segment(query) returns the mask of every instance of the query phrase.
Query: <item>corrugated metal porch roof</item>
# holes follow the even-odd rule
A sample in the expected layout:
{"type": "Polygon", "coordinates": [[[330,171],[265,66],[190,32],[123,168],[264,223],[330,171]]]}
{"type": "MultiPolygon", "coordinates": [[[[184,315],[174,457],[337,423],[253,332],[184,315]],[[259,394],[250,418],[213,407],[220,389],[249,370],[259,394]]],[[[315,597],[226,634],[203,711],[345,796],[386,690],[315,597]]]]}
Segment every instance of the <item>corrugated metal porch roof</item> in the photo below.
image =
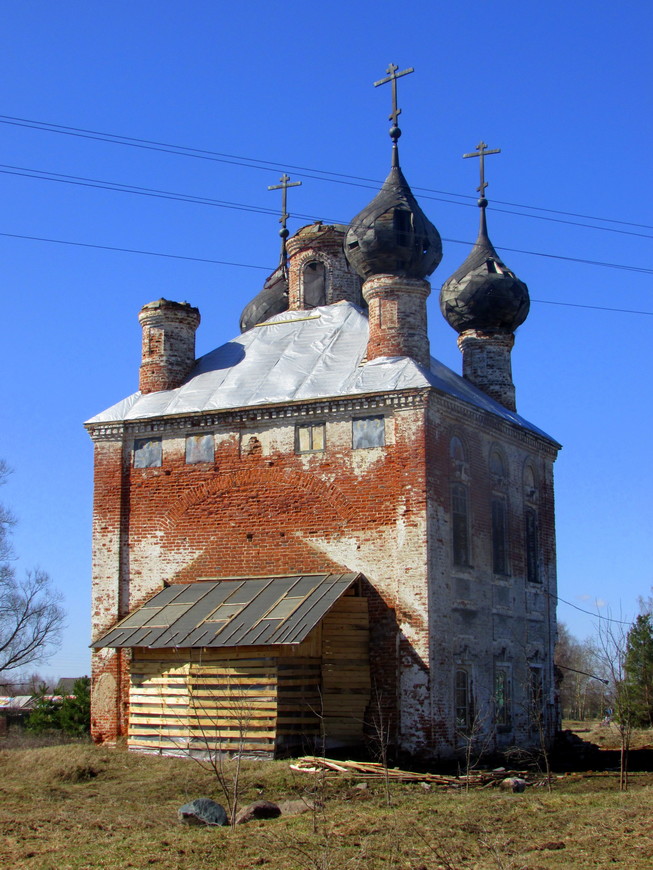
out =
{"type": "Polygon", "coordinates": [[[167,586],[92,644],[94,648],[122,648],[227,647],[300,643],[360,575],[356,573],[222,579],[167,586]]]}

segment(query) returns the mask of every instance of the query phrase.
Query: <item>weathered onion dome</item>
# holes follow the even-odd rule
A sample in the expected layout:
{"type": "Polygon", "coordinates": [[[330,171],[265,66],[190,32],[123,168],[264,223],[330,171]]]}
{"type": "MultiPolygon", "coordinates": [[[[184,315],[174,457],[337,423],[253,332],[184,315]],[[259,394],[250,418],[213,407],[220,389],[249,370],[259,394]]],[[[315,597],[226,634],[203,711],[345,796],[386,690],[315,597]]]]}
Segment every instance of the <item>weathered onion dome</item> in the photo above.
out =
{"type": "Polygon", "coordinates": [[[244,332],[275,315],[286,311],[289,305],[288,292],[288,282],[283,268],[279,266],[266,281],[262,290],[244,307],[240,320],[240,331],[244,332]]]}
{"type": "Polygon", "coordinates": [[[472,329],[494,332],[512,333],[523,323],[529,312],[530,302],[527,285],[518,278],[501,260],[488,237],[485,210],[488,200],[480,199],[481,214],[479,234],[472,250],[462,265],[442,286],[440,296],[440,306],[443,315],[450,325],[459,333],[472,329]]]}
{"type": "Polygon", "coordinates": [[[363,279],[382,274],[421,279],[425,278],[432,273],[442,259],[442,246],[439,233],[420,208],[398,164],[396,145],[393,150],[393,165],[379,193],[350,223],[345,240],[345,253],[350,264],[363,279]]]}

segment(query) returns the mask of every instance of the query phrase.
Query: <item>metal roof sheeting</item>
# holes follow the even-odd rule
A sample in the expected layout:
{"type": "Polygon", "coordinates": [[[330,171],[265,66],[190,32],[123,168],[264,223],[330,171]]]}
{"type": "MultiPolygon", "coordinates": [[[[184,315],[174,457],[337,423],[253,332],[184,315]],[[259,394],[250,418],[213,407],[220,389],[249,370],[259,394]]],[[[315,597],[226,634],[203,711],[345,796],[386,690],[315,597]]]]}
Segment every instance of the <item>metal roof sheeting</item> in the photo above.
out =
{"type": "Polygon", "coordinates": [[[351,302],[342,302],[305,311],[286,311],[253,328],[199,359],[185,383],[177,389],[146,394],[136,393],[89,420],[87,425],[207,412],[262,405],[370,394],[431,387],[551,440],[548,435],[515,413],[507,409],[433,358],[429,372],[409,357],[379,358],[364,363],[369,331],[367,315],[351,302]]]}
{"type": "Polygon", "coordinates": [[[296,575],[280,577],[228,579],[172,585],[165,588],[91,645],[95,648],[120,648],[227,647],[300,643],[360,575],[355,573],[339,574],[296,575]]]}

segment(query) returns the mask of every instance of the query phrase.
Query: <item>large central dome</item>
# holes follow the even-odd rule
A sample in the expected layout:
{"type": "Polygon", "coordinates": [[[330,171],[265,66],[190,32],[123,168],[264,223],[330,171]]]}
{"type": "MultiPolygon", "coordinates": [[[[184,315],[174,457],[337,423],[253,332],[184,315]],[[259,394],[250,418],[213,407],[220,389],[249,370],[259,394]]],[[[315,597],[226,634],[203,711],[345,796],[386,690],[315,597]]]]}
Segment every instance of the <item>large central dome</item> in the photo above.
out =
{"type": "Polygon", "coordinates": [[[379,193],[350,223],[345,240],[345,253],[350,264],[362,278],[366,279],[373,275],[386,274],[412,278],[423,279],[432,273],[442,259],[442,246],[439,233],[420,208],[398,164],[394,145],[393,165],[379,193]]]}

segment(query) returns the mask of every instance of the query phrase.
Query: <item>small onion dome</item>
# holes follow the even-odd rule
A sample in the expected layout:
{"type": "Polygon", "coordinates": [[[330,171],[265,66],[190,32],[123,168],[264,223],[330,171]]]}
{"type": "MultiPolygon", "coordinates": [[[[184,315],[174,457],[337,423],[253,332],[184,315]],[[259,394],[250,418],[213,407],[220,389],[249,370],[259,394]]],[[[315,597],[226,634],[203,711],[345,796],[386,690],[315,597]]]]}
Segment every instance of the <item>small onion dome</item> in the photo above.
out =
{"type": "Polygon", "coordinates": [[[431,274],[442,259],[442,246],[439,233],[420,208],[399,166],[397,160],[393,158],[393,166],[379,193],[350,223],[345,240],[345,251],[347,259],[354,270],[365,280],[373,275],[386,274],[421,279],[431,274]]]}
{"type": "Polygon", "coordinates": [[[287,310],[289,305],[288,294],[288,283],[283,269],[280,265],[266,281],[262,290],[244,307],[240,320],[240,331],[244,332],[275,315],[279,314],[287,310]]]}
{"type": "Polygon", "coordinates": [[[505,266],[495,250],[487,234],[485,210],[488,200],[480,199],[481,215],[479,234],[472,250],[462,265],[442,286],[440,296],[440,308],[445,319],[459,333],[471,329],[493,332],[512,333],[524,322],[529,312],[530,302],[527,285],[505,266]]]}

